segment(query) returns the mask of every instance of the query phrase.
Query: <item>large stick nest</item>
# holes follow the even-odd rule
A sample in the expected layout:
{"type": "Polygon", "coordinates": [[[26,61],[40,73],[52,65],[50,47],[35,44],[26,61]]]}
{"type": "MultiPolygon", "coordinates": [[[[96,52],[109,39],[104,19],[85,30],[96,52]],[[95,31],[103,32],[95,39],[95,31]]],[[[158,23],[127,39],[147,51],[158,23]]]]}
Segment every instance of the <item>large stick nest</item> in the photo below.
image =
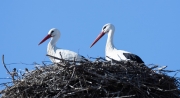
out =
{"type": "Polygon", "coordinates": [[[147,67],[146,65],[137,63],[132,61],[110,62],[105,61],[101,59],[96,59],[96,61],[92,62],[93,61],[77,62],[73,61],[73,62],[63,60],[63,62],[56,64],[47,65],[36,67],[36,69],[32,71],[27,71],[24,75],[19,78],[13,80],[13,85],[7,87],[1,91],[2,97],[3,98],[45,98],[70,97],[74,98],[75,97],[92,97],[90,98],[99,97],[114,97],[127,98],[131,97],[142,98],[180,98],[180,83],[179,78],[177,78],[166,75],[167,71],[163,69],[159,70],[154,69],[158,66],[153,65],[152,67],[147,67]]]}

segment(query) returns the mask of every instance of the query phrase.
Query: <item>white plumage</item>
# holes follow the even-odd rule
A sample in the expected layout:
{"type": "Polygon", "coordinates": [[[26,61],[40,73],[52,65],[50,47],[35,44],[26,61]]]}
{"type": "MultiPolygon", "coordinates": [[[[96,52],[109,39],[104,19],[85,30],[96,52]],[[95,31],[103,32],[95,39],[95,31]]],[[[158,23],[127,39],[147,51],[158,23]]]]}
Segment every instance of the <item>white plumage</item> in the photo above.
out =
{"type": "Polygon", "coordinates": [[[144,63],[139,56],[136,55],[126,51],[122,50],[117,50],[114,45],[113,42],[113,37],[115,29],[114,25],[109,23],[107,24],[105,24],[102,29],[101,33],[99,35],[92,44],[91,47],[103,36],[104,36],[107,32],[108,36],[106,44],[105,52],[106,60],[108,60],[108,61],[112,59],[119,61],[124,60],[130,60],[137,61],[139,63],[144,63]]]}
{"type": "MultiPolygon", "coordinates": [[[[48,39],[51,38],[50,42],[48,43],[47,50],[48,55],[49,55],[62,59],[62,58],[66,60],[74,60],[79,61],[83,60],[82,56],[75,52],[68,50],[63,49],[56,47],[56,43],[60,37],[60,31],[58,29],[54,28],[52,28],[48,33],[48,34],[39,44],[39,45],[48,39]]],[[[55,63],[57,63],[61,61],[59,60],[55,59],[51,57],[50,56],[50,60],[55,63]]]]}

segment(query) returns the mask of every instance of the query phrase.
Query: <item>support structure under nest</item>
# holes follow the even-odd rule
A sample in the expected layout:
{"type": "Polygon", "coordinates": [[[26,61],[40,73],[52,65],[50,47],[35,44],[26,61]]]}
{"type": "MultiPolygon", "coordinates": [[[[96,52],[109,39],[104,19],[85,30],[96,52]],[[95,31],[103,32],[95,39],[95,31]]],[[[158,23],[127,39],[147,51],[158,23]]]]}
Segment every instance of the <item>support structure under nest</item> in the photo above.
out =
{"type": "Polygon", "coordinates": [[[50,98],[73,97],[71,98],[78,97],[78,98],[85,97],[89,97],[93,98],[98,97],[111,97],[130,98],[134,97],[135,98],[180,98],[180,83],[179,78],[166,75],[170,71],[163,69],[159,70],[155,70],[158,66],[152,65],[154,66],[149,67],[143,64],[136,63],[136,62],[129,61],[113,62],[115,63],[105,61],[101,58],[97,58],[94,62],[87,60],[83,62],[69,61],[63,60],[63,62],[56,64],[46,65],[38,67],[37,66],[35,70],[26,72],[20,79],[13,78],[13,85],[7,87],[1,91],[2,97],[3,98],[46,98],[44,97],[50,98]]]}

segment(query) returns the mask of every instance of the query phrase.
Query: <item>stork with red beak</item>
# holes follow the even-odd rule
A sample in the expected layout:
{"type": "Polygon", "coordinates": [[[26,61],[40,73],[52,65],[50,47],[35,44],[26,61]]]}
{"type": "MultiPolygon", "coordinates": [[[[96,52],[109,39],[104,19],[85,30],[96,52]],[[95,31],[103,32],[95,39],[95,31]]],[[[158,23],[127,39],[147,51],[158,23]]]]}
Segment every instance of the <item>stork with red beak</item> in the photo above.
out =
{"type": "MultiPolygon", "coordinates": [[[[60,31],[58,29],[54,28],[52,28],[48,33],[48,34],[39,44],[39,45],[46,41],[47,39],[51,38],[50,42],[48,43],[47,50],[47,54],[61,59],[70,60],[80,61],[83,60],[83,57],[77,53],[74,52],[69,50],[61,49],[56,47],[56,43],[60,37],[60,31]]],[[[60,60],[52,58],[51,56],[50,59],[50,60],[55,63],[61,62],[60,61],[60,60]]]]}
{"type": "Polygon", "coordinates": [[[95,40],[90,47],[91,47],[102,37],[106,34],[108,34],[108,38],[107,39],[105,52],[106,60],[110,61],[111,60],[113,59],[119,61],[126,60],[130,60],[135,61],[139,63],[144,63],[140,57],[136,55],[126,51],[122,50],[117,50],[114,46],[113,41],[113,37],[115,29],[114,25],[109,23],[107,24],[105,24],[102,29],[101,33],[99,35],[95,40]]]}

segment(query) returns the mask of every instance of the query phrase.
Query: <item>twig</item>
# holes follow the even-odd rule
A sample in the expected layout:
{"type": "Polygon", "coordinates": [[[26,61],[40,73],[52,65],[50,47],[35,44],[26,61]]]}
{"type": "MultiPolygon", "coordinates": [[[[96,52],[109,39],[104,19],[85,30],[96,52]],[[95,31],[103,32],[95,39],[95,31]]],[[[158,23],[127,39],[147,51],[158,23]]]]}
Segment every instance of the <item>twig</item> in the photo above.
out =
{"type": "Polygon", "coordinates": [[[2,61],[5,68],[10,75],[11,75],[11,74],[7,68],[4,62],[4,55],[2,55],[2,61]]]}
{"type": "Polygon", "coordinates": [[[63,60],[63,58],[61,52],[59,52],[60,55],[62,60],[63,60]]]}
{"type": "Polygon", "coordinates": [[[136,95],[129,95],[125,96],[121,96],[120,98],[129,98],[127,97],[131,98],[135,96],[136,95]]]}
{"type": "MultiPolygon", "coordinates": [[[[69,60],[61,59],[57,57],[46,54],[46,56],[48,56],[58,60],[70,62],[74,62],[74,60],[69,60]]],[[[82,63],[82,61],[76,61],[76,63],[82,63]]]]}
{"type": "Polygon", "coordinates": [[[57,57],[46,54],[46,56],[47,56],[51,57],[55,59],[61,60],[63,59],[57,58],[57,57]]]}
{"type": "Polygon", "coordinates": [[[13,84],[14,82],[15,78],[14,80],[14,75],[11,74],[9,70],[8,70],[4,61],[4,55],[2,55],[2,60],[3,64],[9,75],[11,75],[11,76],[13,80],[13,84]]]}

